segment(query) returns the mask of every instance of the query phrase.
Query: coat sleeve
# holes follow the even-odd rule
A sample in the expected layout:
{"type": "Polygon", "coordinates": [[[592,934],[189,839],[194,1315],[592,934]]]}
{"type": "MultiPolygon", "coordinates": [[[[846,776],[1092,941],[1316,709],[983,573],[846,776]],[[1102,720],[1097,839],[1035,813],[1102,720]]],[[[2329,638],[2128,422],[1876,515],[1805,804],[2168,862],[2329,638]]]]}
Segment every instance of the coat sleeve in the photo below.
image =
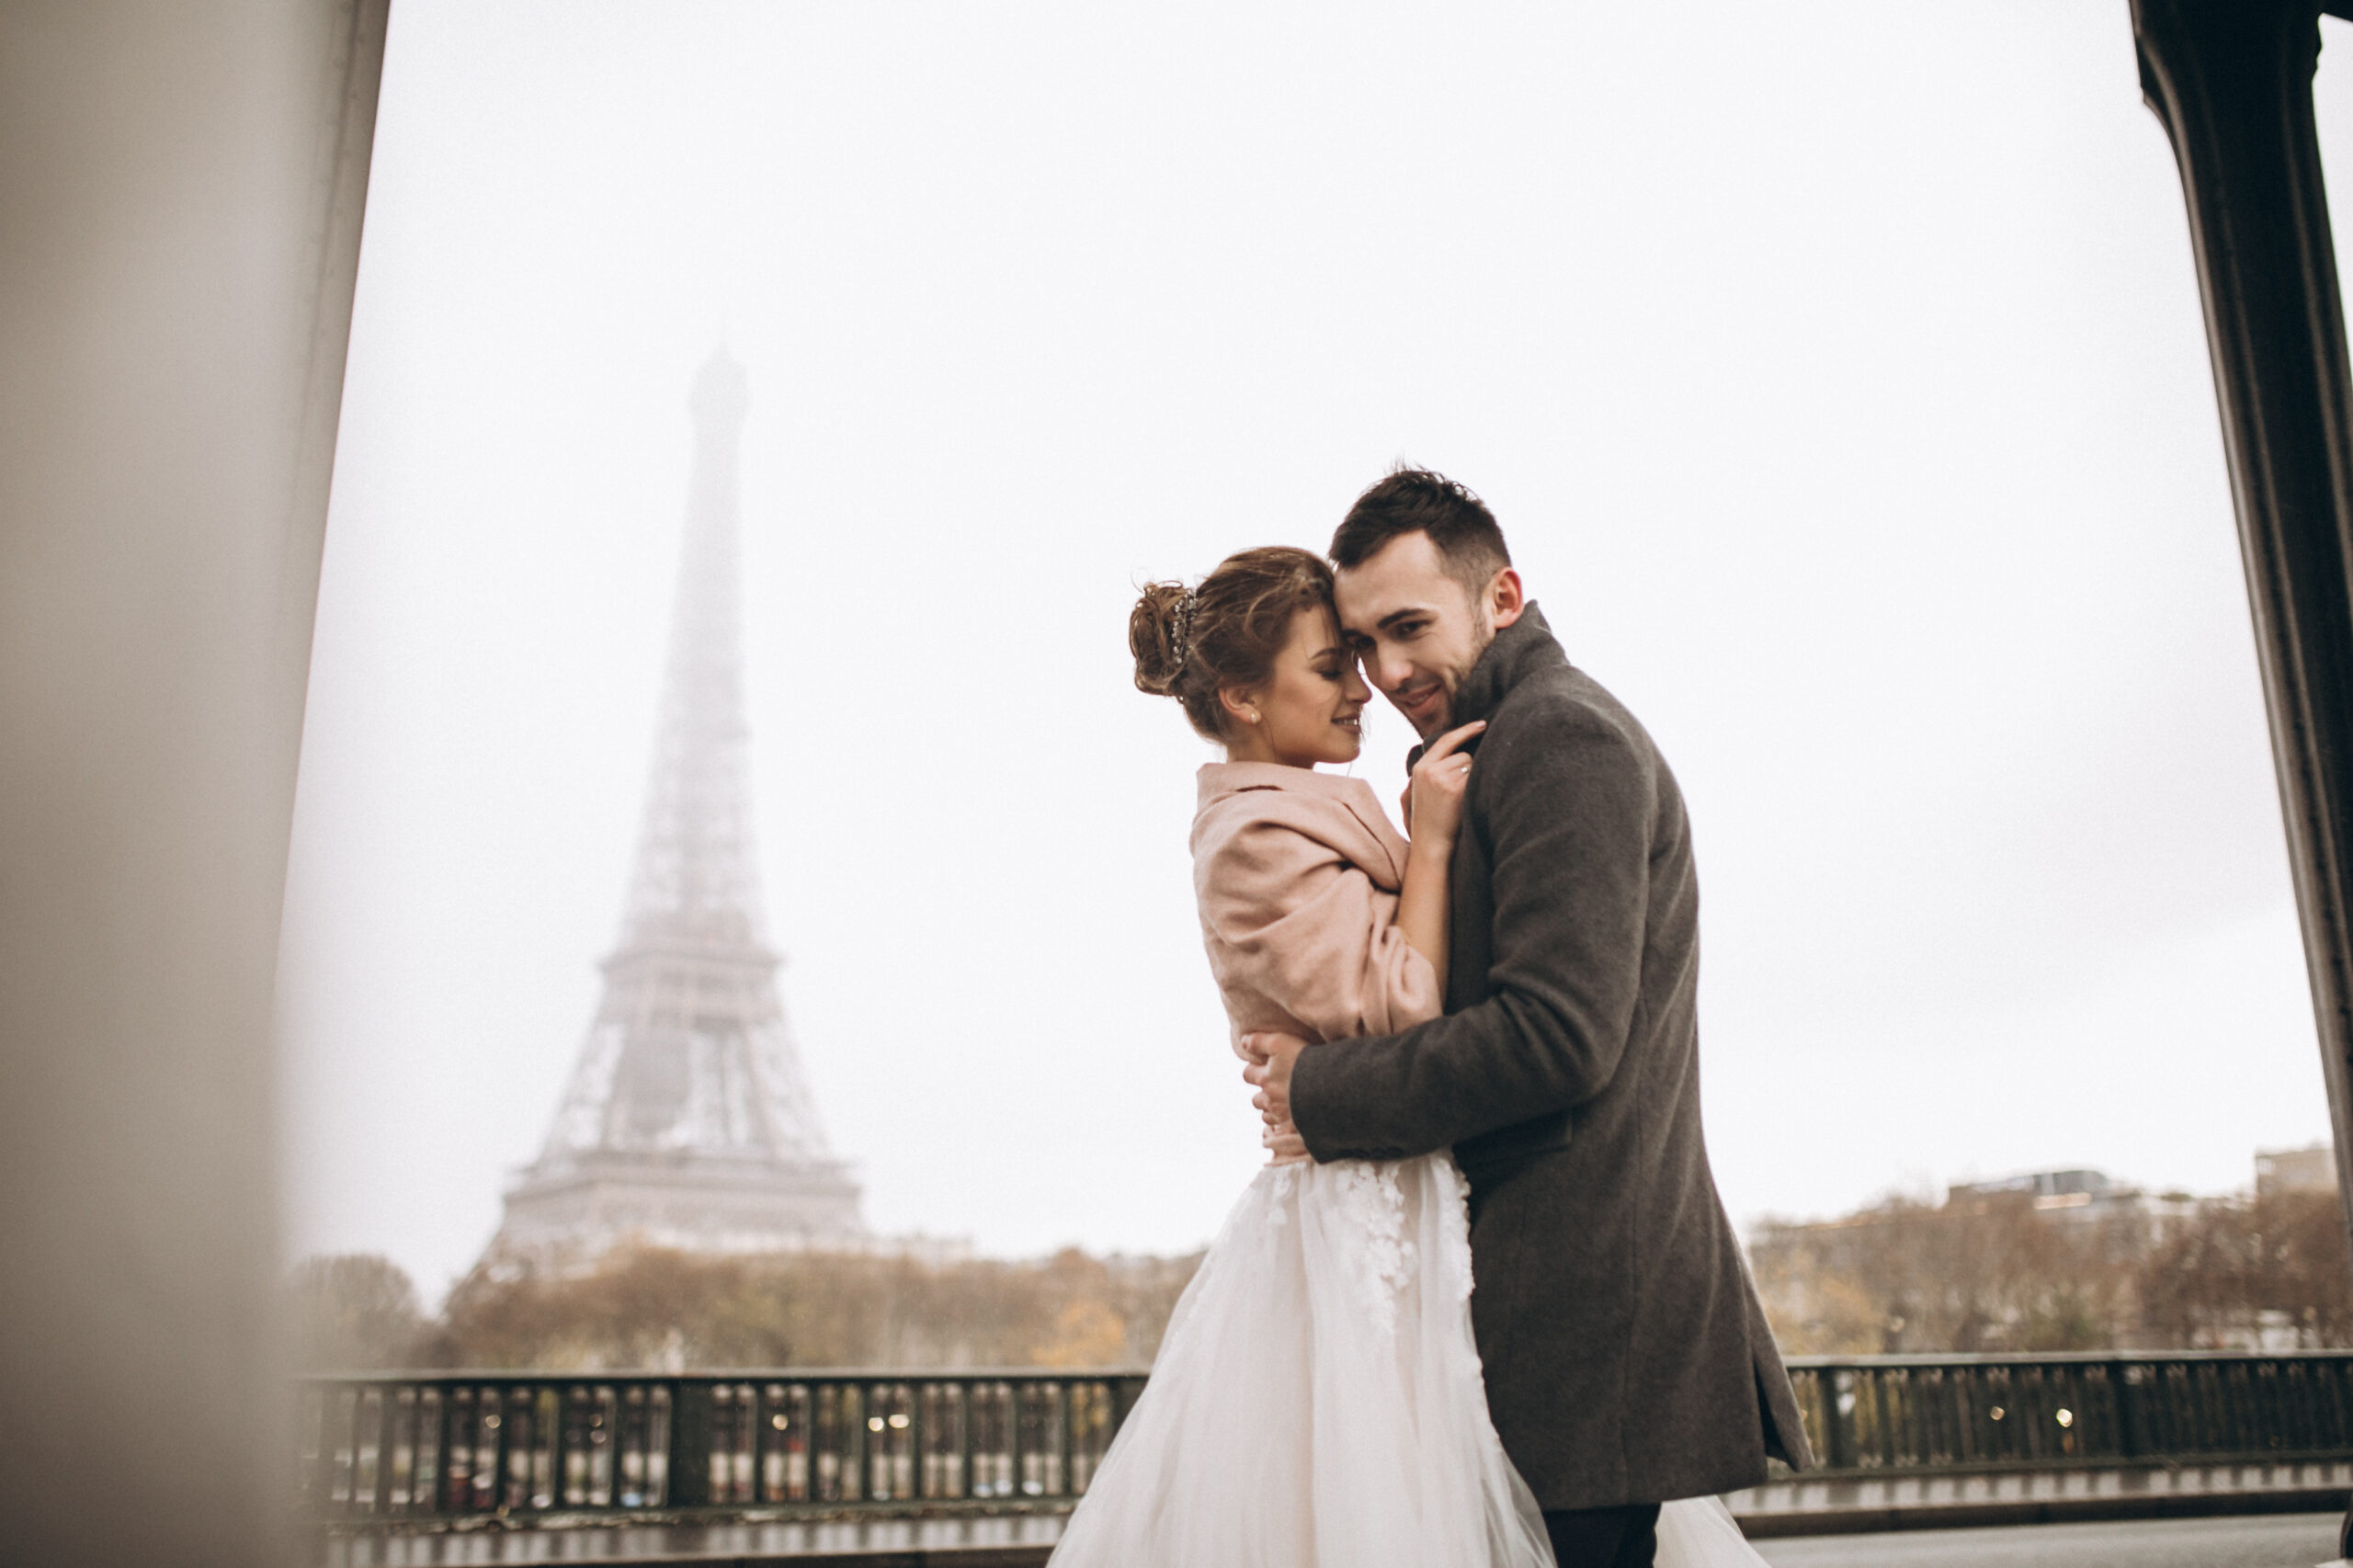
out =
{"type": "Polygon", "coordinates": [[[1253,990],[1325,1040],[1401,1029],[1438,1014],[1441,1003],[1432,965],[1406,941],[1395,924],[1396,896],[1378,887],[1365,871],[1300,829],[1277,821],[1257,820],[1240,827],[1218,847],[1206,863],[1201,887],[1204,926],[1222,983],[1253,990]]]}
{"type": "Polygon", "coordinates": [[[1647,745],[1600,712],[1566,702],[1523,722],[1508,738],[1490,735],[1479,753],[1483,808],[1465,830],[1482,832],[1492,858],[1495,933],[1484,1001],[1400,1032],[1309,1050],[1298,1058],[1290,1090],[1293,1117],[1315,1159],[1414,1156],[1586,1102],[1609,1086],[1631,1036],[1641,995],[1652,842],[1658,812],[1656,762],[1647,745]]]}

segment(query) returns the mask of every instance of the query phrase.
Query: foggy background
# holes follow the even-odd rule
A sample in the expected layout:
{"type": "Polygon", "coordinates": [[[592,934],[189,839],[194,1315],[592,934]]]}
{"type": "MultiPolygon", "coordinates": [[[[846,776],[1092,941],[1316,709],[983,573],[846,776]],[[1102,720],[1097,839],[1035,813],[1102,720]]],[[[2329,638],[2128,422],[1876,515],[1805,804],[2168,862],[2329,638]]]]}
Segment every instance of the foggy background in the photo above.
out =
{"type": "MultiPolygon", "coordinates": [[[[634,844],[686,490],[691,373],[722,343],[751,374],[744,473],[748,676],[765,893],[805,1071],[879,1232],[969,1235],[984,1253],[1188,1250],[1205,1242],[1262,1156],[1195,926],[1185,840],[1203,747],[1172,705],[1131,689],[1123,628],[1135,585],[1268,541],[1321,547],[1354,494],[1400,456],[1447,471],[1489,500],[1563,645],[1651,727],[1689,796],[1703,885],[1702,1062],[1711,1152],[1733,1215],[1831,1213],[1891,1187],[2080,1164],[2161,1189],[2245,1186],[2254,1149],[2325,1138],[2327,1123],[2176,165],[2140,95],[2122,0],[2027,0],[1927,14],[1856,0],[1758,6],[465,6],[402,0],[392,23],[318,620],[283,953],[291,1245],[389,1254],[435,1296],[489,1239],[506,1176],[539,1149],[591,1013],[634,844]]],[[[2332,51],[2318,89],[2337,211],[2353,208],[2353,75],[2332,51]]],[[[1376,702],[1359,772],[1393,799],[1409,729],[1376,702]]]]}

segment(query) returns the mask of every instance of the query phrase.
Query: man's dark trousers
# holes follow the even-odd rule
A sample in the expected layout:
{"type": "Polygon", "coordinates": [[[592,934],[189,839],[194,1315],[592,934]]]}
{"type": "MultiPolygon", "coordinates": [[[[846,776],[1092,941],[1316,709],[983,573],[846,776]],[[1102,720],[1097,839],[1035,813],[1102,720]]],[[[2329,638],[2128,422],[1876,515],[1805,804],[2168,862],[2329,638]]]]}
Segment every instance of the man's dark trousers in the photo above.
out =
{"type": "Polygon", "coordinates": [[[1661,1506],[1654,1503],[1582,1510],[1547,1512],[1543,1516],[1559,1568],[1654,1568],[1656,1543],[1655,1526],[1661,1506]]]}

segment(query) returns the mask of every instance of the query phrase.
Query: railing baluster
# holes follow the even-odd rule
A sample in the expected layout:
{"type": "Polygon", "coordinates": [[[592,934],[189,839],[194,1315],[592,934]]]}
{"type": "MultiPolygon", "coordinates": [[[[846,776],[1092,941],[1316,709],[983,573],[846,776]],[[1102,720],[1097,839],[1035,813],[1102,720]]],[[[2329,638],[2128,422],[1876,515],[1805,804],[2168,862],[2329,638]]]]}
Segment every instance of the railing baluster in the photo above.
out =
{"type": "Polygon", "coordinates": [[[2259,1363],[2250,1362],[2225,1367],[2226,1415],[2225,1444],[2228,1451],[2247,1452],[2257,1449],[2257,1403],[2259,1394],[2256,1372],[2259,1363]]]}
{"type": "Polygon", "coordinates": [[[328,1478],[324,1457],[326,1450],[326,1410],[333,1394],[333,1389],[306,1384],[298,1392],[296,1426],[300,1444],[296,1471],[296,1495],[306,1511],[322,1517],[328,1514],[327,1500],[328,1478]]]}
{"type": "Polygon", "coordinates": [[[1825,1441],[1824,1447],[1827,1454],[1829,1466],[1834,1469],[1852,1469],[1855,1461],[1855,1447],[1849,1416],[1852,1407],[1849,1395],[1842,1385],[1845,1381],[1842,1368],[1824,1367],[1820,1371],[1825,1441]]]}
{"type": "Polygon", "coordinates": [[[818,1403],[816,1394],[809,1384],[797,1382],[788,1386],[787,1433],[789,1439],[787,1471],[788,1496],[791,1500],[807,1502],[820,1497],[818,1474],[819,1452],[818,1403]]]}
{"type": "Polygon", "coordinates": [[[617,1506],[638,1507],[646,1505],[647,1451],[645,1391],[641,1385],[630,1384],[615,1389],[619,1425],[612,1441],[615,1448],[614,1503],[617,1506]]]}
{"type": "Polygon", "coordinates": [[[624,1428],[624,1405],[621,1388],[601,1382],[593,1387],[594,1429],[590,1437],[589,1487],[588,1503],[597,1507],[618,1505],[624,1483],[621,1468],[624,1428]]]}
{"type": "Polygon", "coordinates": [[[1073,1461],[1078,1384],[1071,1380],[1064,1380],[1060,1386],[1058,1401],[1061,1428],[1055,1494],[1068,1496],[1074,1491],[1073,1461]]]}
{"type": "Polygon", "coordinates": [[[358,1471],[363,1398],[362,1391],[353,1388],[338,1403],[335,1495],[339,1512],[349,1514],[358,1512],[358,1471]]]}
{"type": "Polygon", "coordinates": [[[2120,1363],[2121,1381],[2119,1396],[2120,1452],[2127,1460],[2139,1460],[2160,1451],[2152,1418],[2158,1409],[2155,1369],[2144,1359],[2137,1358],[2120,1363]]]}
{"type": "Polygon", "coordinates": [[[784,1453],[784,1433],[777,1425],[783,1402],[783,1386],[770,1382],[758,1385],[751,1419],[752,1498],[764,1504],[783,1501],[784,1453]]]}
{"type": "Polygon", "coordinates": [[[417,1486],[417,1461],[422,1444],[421,1392],[414,1384],[404,1382],[398,1386],[400,1421],[395,1456],[397,1488],[392,1498],[402,1513],[415,1510],[417,1486]]]}
{"type": "Polygon", "coordinates": [[[517,1426],[509,1387],[502,1384],[490,1391],[490,1398],[494,1405],[496,1424],[492,1447],[492,1462],[488,1471],[487,1503],[494,1511],[505,1512],[512,1507],[511,1492],[517,1426]]]}
{"type": "Polygon", "coordinates": [[[678,1418],[677,1402],[672,1385],[656,1385],[648,1391],[648,1440],[649,1486],[654,1506],[679,1506],[675,1491],[676,1474],[670,1458],[675,1441],[672,1431],[678,1418]]]}
{"type": "Polygon", "coordinates": [[[711,1436],[708,1463],[710,1488],[707,1500],[715,1506],[737,1503],[741,1474],[742,1443],[745,1437],[741,1392],[735,1385],[722,1382],[711,1386],[711,1436]]]}
{"type": "Polygon", "coordinates": [[[693,1507],[709,1504],[710,1496],[714,1432],[714,1388],[705,1380],[672,1379],[665,1384],[669,1393],[666,1453],[665,1457],[666,1506],[693,1507]]]}
{"type": "Polygon", "coordinates": [[[1000,1494],[1009,1490],[1016,1494],[1021,1494],[1025,1479],[1022,1410],[1024,1383],[1010,1381],[1004,1385],[1006,1392],[1004,1403],[1006,1422],[1004,1445],[1006,1465],[1006,1471],[999,1483],[1000,1494]]]}
{"type": "Polygon", "coordinates": [[[955,1495],[967,1497],[985,1495],[974,1472],[975,1431],[980,1420],[981,1391],[984,1385],[974,1382],[964,1385],[959,1400],[960,1410],[958,1460],[959,1484],[955,1495]]]}
{"type": "Polygon", "coordinates": [[[920,1497],[921,1410],[913,1383],[894,1384],[889,1419],[893,1423],[892,1434],[892,1475],[894,1498],[912,1500],[920,1497]]]}
{"type": "Polygon", "coordinates": [[[870,1422],[873,1404],[871,1385],[864,1379],[847,1385],[850,1414],[847,1431],[850,1446],[845,1469],[847,1476],[848,1500],[862,1500],[870,1494],[870,1422]]]}
{"type": "Polygon", "coordinates": [[[892,1403],[888,1385],[869,1383],[866,1388],[866,1483],[868,1498],[874,1501],[889,1501],[893,1498],[892,1435],[886,1425],[892,1403]]]}

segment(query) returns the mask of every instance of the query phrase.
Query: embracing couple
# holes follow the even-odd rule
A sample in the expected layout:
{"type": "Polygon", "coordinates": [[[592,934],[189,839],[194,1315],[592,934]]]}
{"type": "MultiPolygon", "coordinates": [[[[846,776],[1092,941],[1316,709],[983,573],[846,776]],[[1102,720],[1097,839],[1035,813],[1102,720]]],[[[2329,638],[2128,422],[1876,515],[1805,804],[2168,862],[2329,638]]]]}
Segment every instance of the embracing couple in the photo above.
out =
{"type": "Polygon", "coordinates": [[[1285,547],[1236,553],[1197,585],[1148,587],[1131,619],[1138,687],[1171,698],[1229,759],[1200,769],[1193,872],[1207,949],[1274,1156],[1235,1206],[1171,1318],[1153,1375],[1062,1538],[1057,1568],[1734,1568],[1760,1563],[1716,1496],[1764,1480],[1768,1454],[1802,1468],[1811,1459],[1790,1385],[1709,1167],[1701,1132],[1696,1040],[1697,889],[1688,819],[1673,775],[1633,715],[1567,659],[1523,588],[1493,515],[1469,490],[1430,472],[1401,470],[1357,500],[1323,558],[1285,547]],[[1356,759],[1369,680],[1419,731],[1401,838],[1364,781],[1315,770],[1356,759]]]}

